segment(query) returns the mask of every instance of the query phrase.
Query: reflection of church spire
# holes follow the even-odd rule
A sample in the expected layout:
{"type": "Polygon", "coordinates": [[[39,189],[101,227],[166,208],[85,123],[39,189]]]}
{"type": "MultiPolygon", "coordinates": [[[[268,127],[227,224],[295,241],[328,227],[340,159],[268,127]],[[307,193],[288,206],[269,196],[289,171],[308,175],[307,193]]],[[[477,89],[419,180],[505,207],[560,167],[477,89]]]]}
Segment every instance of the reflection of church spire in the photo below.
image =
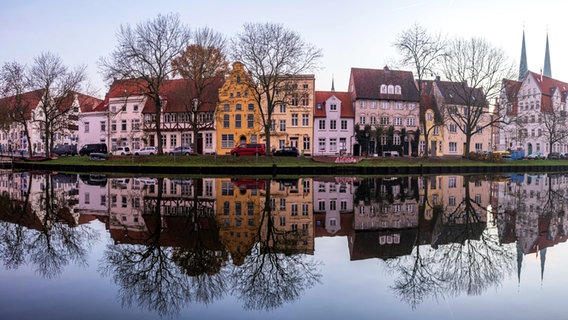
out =
{"type": "Polygon", "coordinates": [[[546,256],[546,248],[542,249],[540,251],[541,271],[541,284],[542,286],[544,271],[546,256]]]}
{"type": "Polygon", "coordinates": [[[521,271],[523,258],[523,252],[519,241],[517,241],[517,265],[518,283],[520,284],[521,271]]]}
{"type": "Polygon", "coordinates": [[[526,52],[525,39],[525,33],[523,28],[522,46],[521,51],[520,65],[519,70],[518,81],[522,81],[524,76],[527,72],[528,71],[527,60],[526,52]]]}
{"type": "Polygon", "coordinates": [[[543,75],[547,77],[552,77],[551,74],[551,65],[549,47],[548,34],[547,32],[546,41],[545,57],[544,64],[544,68],[543,75]]]}

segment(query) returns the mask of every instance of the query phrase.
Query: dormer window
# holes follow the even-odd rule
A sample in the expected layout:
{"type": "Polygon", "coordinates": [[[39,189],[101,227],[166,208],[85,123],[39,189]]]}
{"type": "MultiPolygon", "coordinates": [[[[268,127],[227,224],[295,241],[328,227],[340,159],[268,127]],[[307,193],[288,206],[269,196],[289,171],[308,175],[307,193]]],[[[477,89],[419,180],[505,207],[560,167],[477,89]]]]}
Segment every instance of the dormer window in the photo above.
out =
{"type": "Polygon", "coordinates": [[[399,94],[400,96],[401,92],[401,87],[398,85],[396,85],[395,88],[395,94],[399,94]]]}
{"type": "Polygon", "coordinates": [[[330,104],[330,111],[336,111],[337,109],[337,105],[335,104],[330,104]]]}
{"type": "Polygon", "coordinates": [[[389,85],[388,88],[388,94],[394,94],[394,87],[393,85],[389,85]]]}
{"type": "Polygon", "coordinates": [[[382,94],[386,94],[387,92],[387,86],[384,84],[382,84],[380,88],[380,93],[382,94]]]}

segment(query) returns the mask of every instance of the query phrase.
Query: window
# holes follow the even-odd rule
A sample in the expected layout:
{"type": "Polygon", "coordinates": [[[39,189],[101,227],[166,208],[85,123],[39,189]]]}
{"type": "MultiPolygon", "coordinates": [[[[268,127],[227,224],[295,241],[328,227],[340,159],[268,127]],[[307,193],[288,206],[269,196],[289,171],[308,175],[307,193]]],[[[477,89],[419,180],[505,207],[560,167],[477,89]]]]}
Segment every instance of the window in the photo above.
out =
{"type": "Polygon", "coordinates": [[[248,111],[254,111],[254,104],[248,104],[248,108],[247,106],[248,111]]]}
{"type": "Polygon", "coordinates": [[[235,117],[235,128],[241,128],[242,120],[242,115],[240,114],[236,114],[235,117]]]}
{"type": "Polygon", "coordinates": [[[449,152],[457,152],[457,143],[455,142],[449,142],[449,152]]]}
{"type": "Polygon", "coordinates": [[[177,135],[175,134],[171,134],[170,137],[170,148],[175,148],[177,145],[177,135]]]}
{"type": "Polygon", "coordinates": [[[248,114],[247,117],[247,128],[253,128],[254,126],[254,115],[252,114],[248,114]]]}
{"type": "Polygon", "coordinates": [[[112,120],[111,123],[111,130],[112,132],[116,132],[117,130],[117,122],[116,120],[112,120]]]}
{"type": "Polygon", "coordinates": [[[223,111],[230,111],[230,105],[228,104],[224,104],[223,107],[223,111]]]}
{"type": "Polygon", "coordinates": [[[106,121],[100,121],[100,131],[102,132],[106,132],[106,121]]]}
{"type": "Polygon", "coordinates": [[[291,126],[296,127],[298,126],[298,114],[292,114],[291,122],[291,126]]]}
{"type": "Polygon", "coordinates": [[[450,133],[456,133],[457,131],[457,125],[454,123],[453,123],[449,125],[449,129],[450,133]]]}
{"type": "Polygon", "coordinates": [[[395,88],[395,94],[401,94],[401,87],[398,85],[396,85],[395,88]]]}
{"type": "Polygon", "coordinates": [[[337,111],[337,105],[335,104],[330,104],[330,111],[337,111]]]}
{"type": "Polygon", "coordinates": [[[229,128],[230,126],[230,116],[228,114],[224,114],[226,115],[223,115],[223,128],[229,128]]]}
{"type": "Polygon", "coordinates": [[[309,126],[309,115],[307,114],[303,114],[302,117],[302,126],[309,126]]]}
{"type": "Polygon", "coordinates": [[[89,122],[85,122],[84,125],[84,131],[85,133],[89,133],[89,127],[90,123],[89,122]]]}
{"type": "Polygon", "coordinates": [[[411,117],[407,118],[407,126],[415,126],[415,119],[414,117],[411,117]]]}
{"type": "Polygon", "coordinates": [[[482,145],[482,143],[475,143],[475,148],[476,152],[481,152],[483,148],[482,145]]]}
{"type": "Polygon", "coordinates": [[[234,135],[232,134],[222,134],[222,148],[227,149],[232,149],[234,145],[234,135]]]}
{"type": "Polygon", "coordinates": [[[434,129],[433,134],[436,136],[440,135],[439,134],[439,128],[438,126],[434,126],[434,129]]]}
{"type": "Polygon", "coordinates": [[[307,95],[303,95],[301,101],[301,105],[304,106],[308,106],[309,104],[309,96],[307,95]]]}
{"type": "Polygon", "coordinates": [[[335,152],[337,149],[337,139],[335,138],[330,138],[330,150],[331,152],[335,152]]]}
{"type": "Polygon", "coordinates": [[[310,144],[310,137],[306,136],[304,136],[303,139],[303,148],[304,150],[308,150],[309,151],[311,147],[310,144]]]}
{"type": "Polygon", "coordinates": [[[401,143],[401,139],[400,135],[396,134],[394,134],[393,137],[393,144],[396,145],[400,145],[401,143]]]}
{"type": "Polygon", "coordinates": [[[191,133],[182,133],[181,136],[181,145],[184,146],[190,145],[192,142],[191,136],[192,137],[191,133]]]}
{"type": "Polygon", "coordinates": [[[285,104],[281,104],[280,107],[280,113],[286,113],[286,106],[285,104]]]}
{"type": "Polygon", "coordinates": [[[212,148],[212,143],[213,139],[212,138],[212,133],[206,133],[205,136],[205,147],[208,148],[212,148]]]}
{"type": "Polygon", "coordinates": [[[451,206],[455,206],[456,204],[456,198],[454,196],[450,196],[448,199],[448,205],[451,206]]]}
{"type": "Polygon", "coordinates": [[[285,211],[286,209],[286,198],[281,198],[279,202],[279,210],[281,211],[285,211]]]}
{"type": "Polygon", "coordinates": [[[334,130],[338,129],[336,127],[336,122],[338,121],[334,120],[330,120],[330,130],[334,130]]]}
{"type": "Polygon", "coordinates": [[[140,120],[138,119],[132,119],[131,122],[131,126],[133,131],[139,131],[140,129],[140,120]]]}
{"type": "Polygon", "coordinates": [[[401,126],[403,125],[403,121],[402,117],[395,117],[394,120],[394,125],[397,126],[401,126]]]}
{"type": "Polygon", "coordinates": [[[373,126],[375,125],[377,121],[376,120],[376,116],[372,115],[370,118],[370,125],[374,125],[373,126]]]}
{"type": "Polygon", "coordinates": [[[286,218],[285,216],[281,216],[279,220],[280,220],[280,226],[286,226],[286,218]]]}
{"type": "Polygon", "coordinates": [[[133,106],[133,111],[136,112],[138,111],[139,106],[140,105],[136,104],[134,105],[133,106]]]}
{"type": "Polygon", "coordinates": [[[234,195],[234,189],[233,184],[229,181],[222,181],[222,195],[225,196],[230,196],[234,195]]]}
{"type": "Polygon", "coordinates": [[[279,122],[280,126],[279,124],[280,131],[284,132],[285,130],[286,132],[286,121],[285,119],[281,119],[279,122]]]}
{"type": "Polygon", "coordinates": [[[360,119],[359,123],[363,125],[366,123],[366,119],[365,115],[361,115],[360,118],[360,119]]]}
{"type": "Polygon", "coordinates": [[[389,125],[389,117],[381,117],[380,122],[381,125],[389,125]]]}
{"type": "Polygon", "coordinates": [[[456,177],[449,177],[448,180],[448,187],[451,188],[456,188],[457,186],[457,182],[456,177]]]}
{"type": "Polygon", "coordinates": [[[303,204],[302,205],[302,214],[303,216],[307,216],[309,211],[309,205],[305,203],[303,204]]]}
{"type": "Polygon", "coordinates": [[[325,205],[325,201],[321,200],[319,200],[318,203],[318,209],[319,211],[323,211],[327,210],[324,208],[326,207],[325,205]]]}
{"type": "Polygon", "coordinates": [[[276,121],[277,120],[273,119],[271,121],[271,127],[270,129],[273,133],[276,129],[276,121]]]}
{"type": "Polygon", "coordinates": [[[380,87],[380,93],[382,94],[386,94],[387,92],[387,86],[384,84],[383,83],[380,87]]]}
{"type": "Polygon", "coordinates": [[[347,130],[347,120],[341,120],[341,129],[343,130],[347,130]]]}
{"type": "Polygon", "coordinates": [[[326,139],[324,138],[319,138],[319,151],[325,152],[324,151],[326,150],[326,139]]]}
{"type": "Polygon", "coordinates": [[[365,109],[366,108],[365,103],[366,102],[362,101],[360,103],[360,107],[361,109],[365,109]]]}
{"type": "Polygon", "coordinates": [[[298,214],[298,204],[296,203],[292,203],[291,206],[291,216],[297,216],[298,214]]]}
{"type": "Polygon", "coordinates": [[[347,211],[347,201],[345,200],[341,200],[340,205],[340,211],[347,211]]]}
{"type": "Polygon", "coordinates": [[[122,120],[121,123],[121,131],[126,131],[127,129],[127,120],[122,120]]]}
{"type": "Polygon", "coordinates": [[[325,125],[326,121],[324,120],[319,120],[319,129],[321,130],[325,130],[326,125],[325,127],[325,125]]]}

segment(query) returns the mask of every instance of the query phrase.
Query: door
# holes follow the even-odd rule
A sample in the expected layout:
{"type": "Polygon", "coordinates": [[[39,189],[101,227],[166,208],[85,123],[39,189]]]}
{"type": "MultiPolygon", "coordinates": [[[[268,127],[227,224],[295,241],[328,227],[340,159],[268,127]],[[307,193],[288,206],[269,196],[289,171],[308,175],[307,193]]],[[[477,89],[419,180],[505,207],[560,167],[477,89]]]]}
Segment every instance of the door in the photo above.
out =
{"type": "Polygon", "coordinates": [[[528,145],[528,154],[527,155],[533,154],[532,153],[532,145],[530,142],[528,145]]]}
{"type": "Polygon", "coordinates": [[[293,147],[298,148],[298,139],[297,137],[295,138],[290,138],[290,147],[293,147]]]}
{"type": "Polygon", "coordinates": [[[430,151],[431,154],[434,158],[437,154],[437,142],[435,141],[431,141],[431,144],[430,151]]]}

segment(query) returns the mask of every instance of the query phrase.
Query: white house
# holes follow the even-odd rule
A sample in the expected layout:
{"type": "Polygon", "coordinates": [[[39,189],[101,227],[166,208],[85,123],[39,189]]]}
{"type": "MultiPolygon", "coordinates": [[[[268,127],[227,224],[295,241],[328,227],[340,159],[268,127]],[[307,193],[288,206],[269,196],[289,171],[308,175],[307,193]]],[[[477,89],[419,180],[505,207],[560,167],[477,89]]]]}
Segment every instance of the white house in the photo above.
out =
{"type": "Polygon", "coordinates": [[[352,152],[354,129],[354,112],[352,106],[350,93],[346,92],[324,91],[316,91],[316,106],[314,110],[314,134],[313,132],[314,141],[313,156],[322,156],[326,155],[331,156],[349,154],[352,152]]]}

